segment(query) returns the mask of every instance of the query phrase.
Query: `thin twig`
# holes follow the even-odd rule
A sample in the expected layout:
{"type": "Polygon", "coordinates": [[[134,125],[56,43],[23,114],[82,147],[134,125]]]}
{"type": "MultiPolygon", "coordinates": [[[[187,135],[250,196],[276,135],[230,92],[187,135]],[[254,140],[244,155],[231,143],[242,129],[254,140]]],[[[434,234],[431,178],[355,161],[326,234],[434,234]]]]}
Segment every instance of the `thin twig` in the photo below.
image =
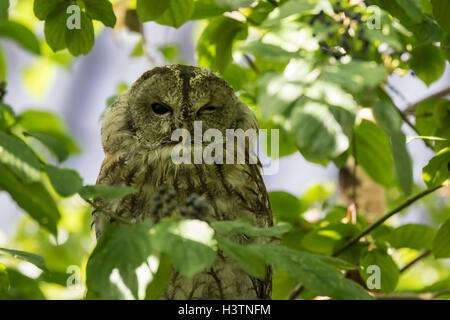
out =
{"type": "Polygon", "coordinates": [[[402,268],[400,269],[400,273],[402,273],[409,269],[410,268],[418,262],[426,257],[431,254],[431,251],[429,250],[427,250],[425,251],[417,257],[402,268]]]}
{"type": "Polygon", "coordinates": [[[448,87],[426,97],[411,105],[409,105],[405,112],[410,113],[414,113],[417,106],[421,103],[428,100],[433,99],[439,99],[444,97],[448,95],[450,95],[450,87],[448,87]]]}
{"type": "Polygon", "coordinates": [[[299,296],[304,289],[303,285],[301,284],[299,284],[291,291],[286,299],[287,300],[294,300],[299,296]]]}
{"type": "MultiPolygon", "coordinates": [[[[103,213],[120,222],[127,224],[133,224],[131,221],[127,219],[117,215],[117,214],[111,211],[103,209],[98,209],[99,212],[103,213]]],[[[83,199],[94,208],[96,208],[95,203],[94,205],[93,201],[87,199],[83,199]]]]}
{"type": "Polygon", "coordinates": [[[359,234],[346,243],[346,244],[335,252],[332,256],[335,257],[339,255],[351,247],[355,244],[358,243],[361,238],[368,234],[381,225],[387,220],[397,213],[401,211],[409,206],[418,200],[435,191],[441,188],[442,185],[423,191],[416,195],[410,198],[400,205],[387,213],[373,224],[367,227],[359,234]]]}
{"type": "Polygon", "coordinates": [[[244,56],[243,56],[247,63],[256,73],[260,73],[260,71],[257,66],[256,66],[251,58],[248,54],[244,54],[244,56]]]}

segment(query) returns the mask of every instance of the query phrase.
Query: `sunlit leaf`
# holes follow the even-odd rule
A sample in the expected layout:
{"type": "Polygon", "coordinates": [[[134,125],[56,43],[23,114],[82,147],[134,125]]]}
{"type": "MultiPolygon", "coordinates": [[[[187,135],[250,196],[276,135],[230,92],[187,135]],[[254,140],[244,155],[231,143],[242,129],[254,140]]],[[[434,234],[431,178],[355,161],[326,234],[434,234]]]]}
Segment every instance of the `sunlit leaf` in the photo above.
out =
{"type": "Polygon", "coordinates": [[[195,6],[193,1],[177,0],[170,0],[169,7],[165,10],[163,12],[155,21],[160,24],[171,26],[177,28],[179,27],[189,20],[194,12],[195,6]]]}
{"type": "Polygon", "coordinates": [[[83,181],[78,172],[72,169],[64,168],[59,168],[48,163],[45,167],[45,171],[57,193],[64,197],[68,197],[73,195],[77,193],[81,189],[83,181]]]}
{"type": "Polygon", "coordinates": [[[442,184],[445,180],[449,179],[450,173],[450,147],[447,147],[438,152],[428,163],[423,169],[422,174],[423,179],[426,184],[430,188],[436,187],[442,184]]]}
{"type": "Polygon", "coordinates": [[[151,283],[147,286],[145,300],[155,300],[159,298],[162,294],[166,288],[169,283],[171,277],[172,271],[172,267],[169,256],[165,253],[161,253],[159,257],[159,262],[157,271],[153,276],[151,283]]]}
{"type": "Polygon", "coordinates": [[[4,37],[9,38],[15,41],[24,48],[36,54],[40,54],[40,45],[38,40],[32,31],[25,26],[17,22],[11,21],[4,21],[0,23],[0,37],[4,37]]]}
{"type": "Polygon", "coordinates": [[[84,0],[85,7],[87,13],[92,19],[101,21],[104,25],[110,27],[114,27],[115,23],[116,23],[116,19],[111,2],[107,0],[84,0]]]}
{"type": "Polygon", "coordinates": [[[395,248],[410,248],[418,250],[425,249],[431,249],[436,232],[432,227],[424,225],[416,224],[407,224],[392,230],[390,234],[385,239],[395,248]]]}
{"type": "Polygon", "coordinates": [[[364,269],[359,272],[364,281],[369,282],[368,279],[370,277],[379,277],[380,284],[380,288],[374,288],[382,291],[388,293],[392,292],[396,288],[400,274],[399,269],[397,265],[390,255],[378,249],[376,249],[366,253],[361,260],[361,265],[364,269]],[[378,275],[370,273],[368,269],[371,266],[375,266],[379,268],[380,274],[378,275]]]}
{"type": "Polygon", "coordinates": [[[412,68],[420,79],[425,82],[425,84],[429,85],[439,79],[443,73],[445,69],[445,58],[442,51],[439,48],[432,44],[417,46],[412,52],[411,66],[412,68]]]}
{"type": "Polygon", "coordinates": [[[11,256],[14,258],[29,262],[33,264],[42,270],[47,270],[43,257],[39,255],[23,251],[10,249],[2,248],[0,248],[0,255],[2,254],[6,254],[11,256]]]}
{"type": "Polygon", "coordinates": [[[434,240],[433,246],[433,250],[432,250],[436,258],[450,258],[450,219],[447,219],[442,225],[439,229],[434,240]]]}
{"type": "Polygon", "coordinates": [[[94,45],[95,38],[93,24],[91,19],[85,12],[80,12],[80,29],[70,29],[66,28],[65,39],[67,47],[72,55],[77,56],[81,54],[85,55],[89,53],[94,45]]]}
{"type": "Polygon", "coordinates": [[[171,4],[171,0],[137,0],[136,7],[137,12],[139,16],[142,21],[149,21],[154,20],[161,16],[167,9],[171,4]]]}
{"type": "Polygon", "coordinates": [[[281,191],[274,191],[269,193],[269,197],[272,211],[273,215],[276,220],[282,220],[289,221],[298,219],[300,215],[302,208],[299,199],[293,195],[289,193],[281,191]]]}

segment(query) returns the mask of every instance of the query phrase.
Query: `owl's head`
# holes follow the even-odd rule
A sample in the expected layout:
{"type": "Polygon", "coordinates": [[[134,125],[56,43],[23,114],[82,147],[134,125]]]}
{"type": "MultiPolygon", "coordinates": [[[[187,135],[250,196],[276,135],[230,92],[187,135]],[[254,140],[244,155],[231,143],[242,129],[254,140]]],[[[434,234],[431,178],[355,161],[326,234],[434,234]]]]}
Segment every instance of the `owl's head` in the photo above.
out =
{"type": "Polygon", "coordinates": [[[129,90],[120,96],[116,102],[105,114],[102,127],[102,137],[105,150],[120,148],[120,144],[125,143],[131,136],[143,147],[154,149],[173,144],[171,140],[172,133],[177,129],[186,129],[193,134],[194,121],[202,121],[203,131],[212,128],[219,130],[225,135],[225,129],[241,129],[245,130],[257,127],[256,119],[251,111],[235,94],[232,88],[222,79],[206,68],[181,65],[168,65],[170,66],[157,67],[143,74],[132,86],[129,90]]]}

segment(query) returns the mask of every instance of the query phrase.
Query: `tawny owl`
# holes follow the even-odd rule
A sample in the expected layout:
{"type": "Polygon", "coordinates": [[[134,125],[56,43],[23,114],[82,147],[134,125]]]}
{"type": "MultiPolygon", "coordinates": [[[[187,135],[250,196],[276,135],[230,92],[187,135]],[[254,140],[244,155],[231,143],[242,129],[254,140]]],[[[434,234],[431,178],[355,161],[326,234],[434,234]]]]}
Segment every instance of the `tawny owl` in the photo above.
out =
{"type": "MultiPolygon", "coordinates": [[[[100,237],[104,224],[114,222],[101,212],[102,208],[113,212],[117,215],[138,221],[145,218],[160,219],[161,205],[157,195],[163,188],[172,190],[171,196],[180,206],[192,200],[192,194],[197,194],[209,208],[201,218],[207,222],[236,219],[240,217],[252,217],[260,227],[272,226],[272,216],[267,193],[260,171],[259,161],[253,164],[249,161],[239,164],[208,164],[203,161],[198,164],[175,163],[172,158],[173,150],[177,143],[173,141],[172,134],[177,129],[184,129],[193,134],[195,121],[201,121],[203,132],[208,129],[218,129],[225,138],[227,129],[258,129],[257,121],[251,110],[241,102],[227,83],[208,69],[181,65],[172,65],[163,67],[157,67],[143,74],[128,91],[122,94],[103,116],[101,136],[105,155],[97,183],[115,185],[123,184],[134,186],[139,192],[119,200],[110,202],[96,201],[93,216],[96,233],[100,237]]],[[[215,264],[209,269],[187,280],[174,271],[168,287],[161,298],[166,299],[271,299],[271,274],[269,267],[265,281],[256,279],[246,273],[238,264],[219,251],[215,264]]],[[[251,240],[243,236],[238,240],[248,244],[251,240]]],[[[247,152],[254,147],[248,146],[247,152]]]]}

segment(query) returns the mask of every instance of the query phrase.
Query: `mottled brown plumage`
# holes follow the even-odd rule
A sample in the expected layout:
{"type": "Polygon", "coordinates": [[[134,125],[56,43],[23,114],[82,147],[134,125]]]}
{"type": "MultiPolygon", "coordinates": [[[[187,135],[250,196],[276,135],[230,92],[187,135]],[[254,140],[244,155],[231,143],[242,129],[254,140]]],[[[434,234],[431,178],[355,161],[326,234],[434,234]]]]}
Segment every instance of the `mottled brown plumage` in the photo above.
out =
{"type": "MultiPolygon", "coordinates": [[[[209,222],[220,220],[230,220],[242,217],[249,217],[255,220],[260,227],[272,226],[272,217],[267,194],[258,164],[204,164],[174,164],[171,158],[171,152],[174,146],[171,136],[174,129],[183,128],[193,133],[193,120],[202,120],[204,130],[214,128],[225,134],[225,129],[257,129],[257,122],[251,110],[237,98],[232,89],[226,82],[207,69],[180,65],[153,68],[140,77],[105,113],[102,124],[102,140],[105,156],[97,182],[112,185],[124,184],[136,187],[139,192],[119,200],[105,202],[96,200],[93,221],[97,235],[100,236],[105,223],[112,223],[102,210],[114,211],[117,215],[139,221],[149,217],[157,221],[160,217],[155,207],[154,196],[162,185],[172,189],[176,200],[181,206],[192,193],[201,195],[208,207],[202,219],[209,222]],[[170,107],[171,112],[157,115],[151,107],[155,102],[170,107]],[[213,110],[203,107],[214,106],[213,110]]],[[[189,279],[183,278],[175,272],[165,293],[161,298],[170,299],[268,299],[271,295],[271,274],[269,270],[265,281],[258,280],[246,274],[238,264],[220,252],[213,267],[189,279]]],[[[254,241],[242,236],[237,240],[244,244],[254,241]]],[[[246,152],[252,149],[247,146],[246,152]]]]}

